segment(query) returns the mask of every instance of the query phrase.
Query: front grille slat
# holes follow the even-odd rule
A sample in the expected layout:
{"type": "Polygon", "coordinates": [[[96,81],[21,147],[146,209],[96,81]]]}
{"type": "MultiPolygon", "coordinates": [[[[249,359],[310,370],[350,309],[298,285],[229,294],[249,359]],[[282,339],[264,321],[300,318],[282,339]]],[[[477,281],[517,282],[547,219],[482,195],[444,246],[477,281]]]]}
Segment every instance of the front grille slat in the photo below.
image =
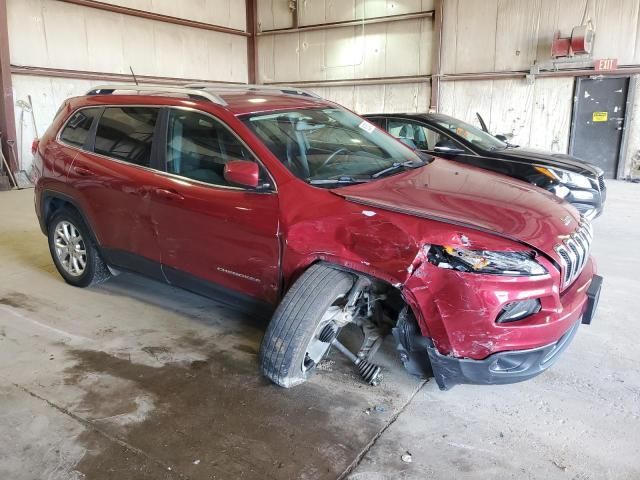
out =
{"type": "Polygon", "coordinates": [[[591,224],[583,218],[578,227],[569,237],[564,239],[560,244],[556,245],[555,250],[558,254],[561,260],[562,278],[562,289],[568,287],[579,275],[582,271],[588,260],[590,252],[591,243],[593,239],[593,232],[591,224]]]}

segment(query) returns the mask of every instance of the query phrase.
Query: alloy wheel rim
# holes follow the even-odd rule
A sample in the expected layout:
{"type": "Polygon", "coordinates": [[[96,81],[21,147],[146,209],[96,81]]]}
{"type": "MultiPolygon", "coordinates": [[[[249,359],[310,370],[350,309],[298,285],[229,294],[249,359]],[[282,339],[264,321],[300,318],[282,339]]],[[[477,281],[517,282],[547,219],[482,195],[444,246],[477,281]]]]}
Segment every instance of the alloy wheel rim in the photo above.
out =
{"type": "Polygon", "coordinates": [[[316,328],[306,348],[305,356],[303,358],[301,366],[302,372],[305,373],[315,368],[325,356],[330,348],[331,344],[320,340],[319,337],[324,327],[333,322],[338,325],[342,323],[343,314],[345,309],[343,302],[345,295],[340,295],[328,308],[323,315],[316,328]]]}
{"type": "Polygon", "coordinates": [[[56,256],[60,264],[66,273],[74,277],[79,277],[85,272],[87,260],[86,244],[79,230],[70,222],[63,220],[56,225],[54,232],[54,247],[56,256]]]}

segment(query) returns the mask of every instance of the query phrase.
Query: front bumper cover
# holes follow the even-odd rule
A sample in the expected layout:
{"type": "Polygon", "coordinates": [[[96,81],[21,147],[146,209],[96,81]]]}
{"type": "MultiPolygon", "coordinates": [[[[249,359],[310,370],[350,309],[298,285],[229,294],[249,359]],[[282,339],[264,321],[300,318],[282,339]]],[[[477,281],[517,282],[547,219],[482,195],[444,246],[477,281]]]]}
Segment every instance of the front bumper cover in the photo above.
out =
{"type": "Polygon", "coordinates": [[[476,360],[451,357],[440,354],[432,343],[427,347],[427,351],[433,374],[440,390],[447,390],[458,384],[478,384],[491,385],[515,383],[527,380],[541,373],[555,363],[559,355],[569,344],[575,335],[581,322],[576,322],[558,341],[548,345],[531,349],[495,353],[482,360],[476,360]]]}
{"type": "Polygon", "coordinates": [[[482,360],[476,360],[449,356],[440,354],[431,340],[427,338],[426,348],[432,373],[440,389],[447,390],[458,384],[478,384],[491,385],[515,383],[531,379],[553,365],[560,355],[571,342],[581,324],[590,324],[597,309],[602,283],[602,277],[595,275],[586,293],[588,299],[586,307],[579,321],[575,322],[557,341],[540,347],[522,350],[516,350],[495,353],[482,360]]]}

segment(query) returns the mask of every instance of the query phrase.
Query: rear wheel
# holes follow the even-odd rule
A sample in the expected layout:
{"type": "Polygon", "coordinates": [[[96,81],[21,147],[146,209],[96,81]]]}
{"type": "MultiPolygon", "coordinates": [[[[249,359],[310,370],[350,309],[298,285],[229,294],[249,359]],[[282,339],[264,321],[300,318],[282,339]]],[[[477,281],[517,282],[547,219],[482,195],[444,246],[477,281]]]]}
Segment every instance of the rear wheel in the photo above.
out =
{"type": "Polygon", "coordinates": [[[353,286],[355,278],[351,274],[320,264],[311,267],[298,279],[287,293],[276,310],[263,339],[260,355],[261,366],[264,374],[275,383],[286,388],[292,387],[306,381],[314,372],[316,367],[328,352],[331,344],[320,340],[320,334],[327,325],[333,324],[338,331],[345,323],[345,308],[348,294],[353,286]]]}
{"type": "Polygon", "coordinates": [[[99,284],[111,276],[106,265],[100,256],[88,228],[78,213],[70,208],[64,208],[54,214],[48,225],[48,242],[53,261],[57,269],[66,282],[74,286],[83,287],[99,284]]]}

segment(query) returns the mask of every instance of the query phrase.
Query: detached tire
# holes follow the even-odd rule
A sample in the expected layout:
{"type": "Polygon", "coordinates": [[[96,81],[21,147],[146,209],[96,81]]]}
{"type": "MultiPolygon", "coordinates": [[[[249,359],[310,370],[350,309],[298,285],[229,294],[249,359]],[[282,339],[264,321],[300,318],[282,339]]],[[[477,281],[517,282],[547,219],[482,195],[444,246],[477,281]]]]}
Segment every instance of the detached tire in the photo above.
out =
{"type": "Polygon", "coordinates": [[[101,258],[90,231],[76,210],[68,208],[63,208],[54,214],[48,224],[48,240],[50,252],[55,265],[59,273],[68,284],[78,287],[87,287],[99,284],[107,280],[111,275],[105,263],[101,258]]]}
{"type": "Polygon", "coordinates": [[[306,381],[314,372],[317,364],[329,349],[330,344],[318,344],[317,336],[324,326],[331,322],[327,318],[331,313],[341,308],[339,304],[346,296],[354,284],[354,275],[320,264],[311,267],[297,280],[284,297],[274,314],[263,339],[260,354],[260,363],[264,375],[278,385],[287,388],[293,387],[306,381]],[[306,350],[311,347],[315,352],[315,361],[310,358],[306,350]],[[325,351],[321,349],[326,345],[325,351]]]}

